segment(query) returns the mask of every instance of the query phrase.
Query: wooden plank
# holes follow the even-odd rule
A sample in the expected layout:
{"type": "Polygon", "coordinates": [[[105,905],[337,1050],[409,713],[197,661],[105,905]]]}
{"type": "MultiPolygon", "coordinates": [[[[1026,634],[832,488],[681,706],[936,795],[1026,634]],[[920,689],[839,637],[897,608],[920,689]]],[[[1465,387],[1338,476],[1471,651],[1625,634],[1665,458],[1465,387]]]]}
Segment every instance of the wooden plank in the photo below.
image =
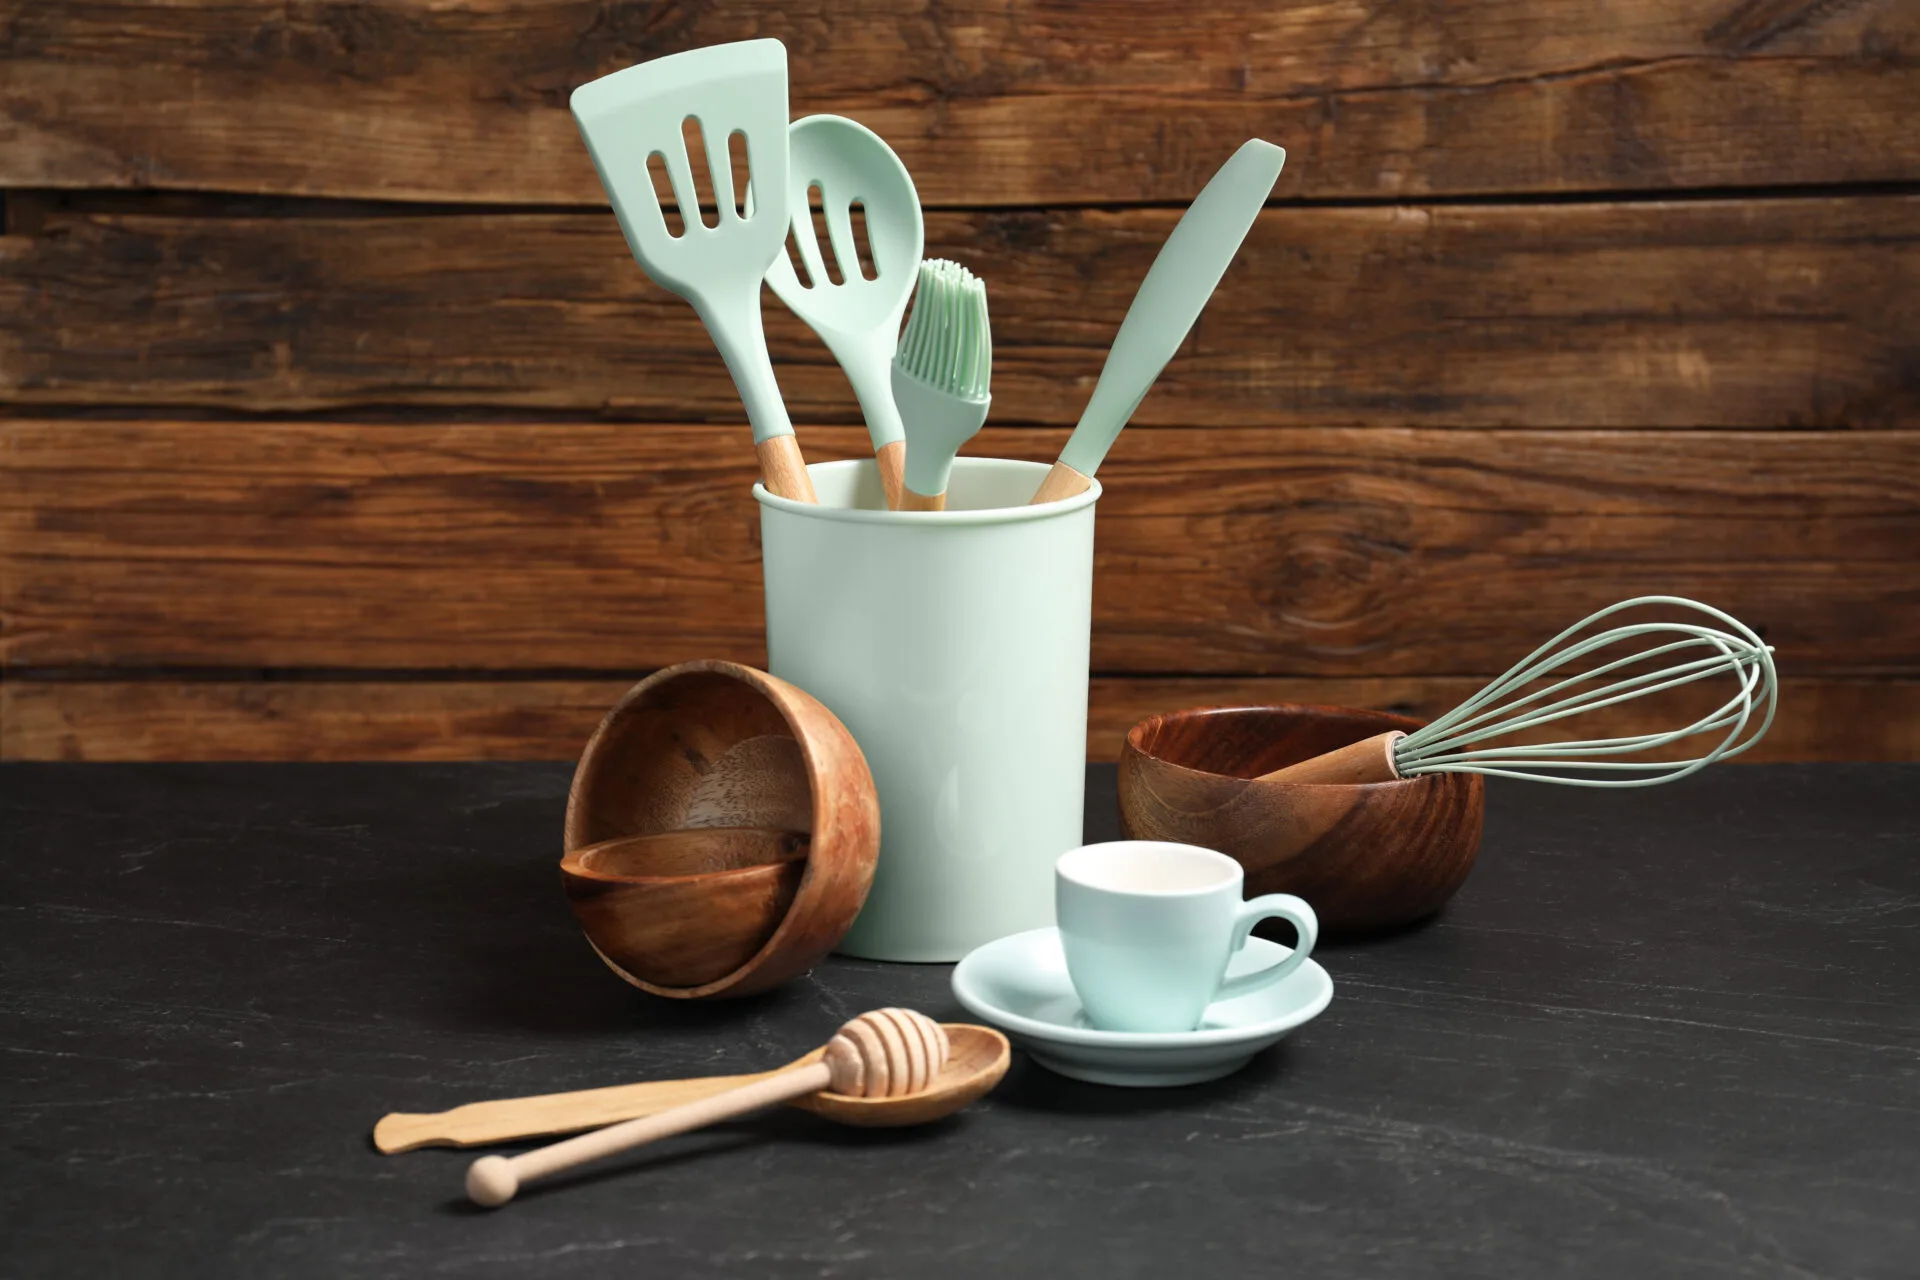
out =
{"type": "MultiPolygon", "coordinates": [[[[1920,425],[1920,197],[1663,204],[1267,210],[1193,335],[1138,412],[1141,424],[1698,427],[1920,425]]],[[[26,405],[198,406],[242,411],[323,410],[371,406],[507,407],[667,420],[739,420],[734,388],[690,307],[645,281],[608,215],[230,219],[52,213],[34,235],[0,237],[0,399],[26,405]]],[[[996,423],[1075,422],[1121,318],[1177,215],[1166,210],[935,214],[927,249],[982,269],[994,294],[996,423]]],[[[845,379],[817,340],[770,298],[768,326],[788,405],[800,421],[858,421],[845,379]]]]}
{"type": "Polygon", "coordinates": [[[362,760],[574,759],[599,719],[631,679],[496,681],[38,681],[10,679],[0,683],[0,760],[362,760]]]}
{"type": "MultiPolygon", "coordinates": [[[[762,661],[762,603],[750,442],[744,427],[553,424],[425,424],[0,421],[0,655],[10,667],[209,667],[633,671],[704,655],[762,661]]],[[[1920,432],[1815,433],[1178,429],[1129,430],[1104,466],[1095,597],[1094,669],[1111,674],[1419,675],[1493,672],[1597,606],[1639,593],[1674,593],[1716,602],[1765,631],[1789,674],[1920,674],[1920,432]]],[[[1044,460],[1058,450],[1063,431],[989,428],[976,452],[1044,460]]],[[[862,451],[858,428],[812,428],[801,435],[815,460],[862,451]]]]}
{"type": "Polygon", "coordinates": [[[1151,0],[1115,5],[989,0],[929,7],[876,0],[670,6],[578,0],[316,0],[292,6],[276,0],[0,0],[0,185],[198,189],[484,202],[601,201],[564,100],[573,85],[635,61],[715,42],[773,34],[790,45],[794,115],[824,109],[860,117],[894,142],[932,205],[1030,205],[1111,201],[1185,201],[1237,142],[1259,133],[1293,149],[1283,194],[1323,196],[1643,189],[1910,179],[1920,172],[1920,143],[1904,124],[1920,91],[1920,11],[1900,0],[1726,4],[1726,0],[1488,0],[1469,5],[1337,5],[1226,0],[1151,0]]]}
{"type": "MultiPolygon", "coordinates": [[[[7,681],[0,684],[0,760],[356,760],[573,759],[600,717],[631,681],[594,680],[320,681],[7,681]]],[[[1389,678],[1096,678],[1090,693],[1089,756],[1099,761],[1116,759],[1126,728],[1145,715],[1187,706],[1295,701],[1375,707],[1430,718],[1480,687],[1479,677],[1418,676],[1389,678]]],[[[1741,760],[1920,760],[1920,681],[1791,677],[1783,680],[1780,717],[1766,739],[1741,760]]],[[[1606,733],[1644,731],[1652,714],[1668,723],[1665,709],[1643,705],[1618,709],[1603,722],[1606,733]]]]}

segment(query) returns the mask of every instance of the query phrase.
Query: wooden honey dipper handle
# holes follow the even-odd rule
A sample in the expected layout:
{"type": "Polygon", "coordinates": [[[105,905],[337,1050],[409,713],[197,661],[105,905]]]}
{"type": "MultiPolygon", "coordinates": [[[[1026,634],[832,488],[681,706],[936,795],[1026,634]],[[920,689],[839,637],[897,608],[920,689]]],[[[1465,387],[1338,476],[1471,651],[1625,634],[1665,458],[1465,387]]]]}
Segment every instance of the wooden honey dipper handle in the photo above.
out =
{"type": "Polygon", "coordinates": [[[512,1199],[522,1185],[672,1135],[697,1129],[718,1121],[830,1087],[833,1081],[832,1067],[822,1061],[655,1115],[623,1122],[514,1157],[488,1156],[477,1160],[470,1168],[465,1183],[470,1199],[484,1207],[497,1207],[512,1199]]]}
{"type": "Polygon", "coordinates": [[[1402,778],[1394,763],[1394,749],[1399,740],[1408,735],[1395,729],[1260,776],[1254,781],[1306,784],[1350,785],[1393,781],[1402,778]]]}
{"type": "Polygon", "coordinates": [[[764,1078],[717,1096],[701,1099],[658,1114],[631,1120],[512,1157],[488,1156],[473,1162],[465,1182],[470,1199],[484,1207],[497,1207],[511,1200],[522,1185],[663,1138],[826,1089],[857,1097],[895,1097],[924,1090],[945,1066],[949,1047],[944,1030],[925,1016],[908,1010],[890,1009],[865,1013],[842,1027],[825,1048],[820,1061],[764,1078]]]}

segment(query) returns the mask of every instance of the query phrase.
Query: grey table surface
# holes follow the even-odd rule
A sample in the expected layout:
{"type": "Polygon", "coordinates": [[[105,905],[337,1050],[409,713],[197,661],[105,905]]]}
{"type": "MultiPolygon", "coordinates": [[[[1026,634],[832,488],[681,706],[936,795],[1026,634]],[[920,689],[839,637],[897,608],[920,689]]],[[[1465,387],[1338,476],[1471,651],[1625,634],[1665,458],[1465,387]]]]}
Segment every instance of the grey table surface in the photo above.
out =
{"type": "MultiPolygon", "coordinates": [[[[1395,936],[1322,951],[1337,992],[1326,1014],[1235,1077],[1187,1090],[1125,1091],[1065,1081],[1018,1057],[1002,1089],[966,1114],[922,1131],[857,1132],[785,1110],[668,1142],[484,1214],[460,1197],[467,1152],[377,1156],[367,1134],[380,1113],[633,1080],[757,1069],[787,1060],[866,1007],[900,1003],[959,1020],[945,968],[837,960],[781,990],[747,1002],[687,1006],[645,998],[605,972],[572,927],[553,871],[568,769],[551,765],[11,765],[0,767],[5,978],[0,1020],[6,1123],[0,1162],[0,1270],[10,1276],[680,1275],[869,1276],[1920,1276],[1920,766],[1728,766],[1666,788],[1616,795],[1495,783],[1479,868],[1443,915],[1395,936]]],[[[1092,770],[1088,839],[1114,834],[1111,768],[1092,770]]]]}

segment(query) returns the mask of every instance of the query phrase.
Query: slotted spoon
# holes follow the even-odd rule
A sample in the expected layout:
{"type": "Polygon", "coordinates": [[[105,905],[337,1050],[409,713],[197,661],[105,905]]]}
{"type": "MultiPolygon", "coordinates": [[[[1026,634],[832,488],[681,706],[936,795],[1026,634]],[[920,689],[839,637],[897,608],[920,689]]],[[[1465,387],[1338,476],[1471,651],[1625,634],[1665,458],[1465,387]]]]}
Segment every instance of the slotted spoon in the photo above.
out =
{"type": "Polygon", "coordinates": [[[788,228],[787,63],[785,46],[773,38],[706,47],[649,61],[584,84],[572,93],[571,108],[630,249],[649,277],[693,304],[720,351],[744,402],[766,486],[773,493],[799,501],[816,501],[768,355],[760,312],[760,280],[782,251],[788,228]],[[717,206],[716,225],[705,225],[682,131],[687,119],[698,121],[717,206]],[[670,180],[683,227],[677,234],[670,230],[647,167],[650,156],[660,156],[670,180]],[[729,151],[735,133],[745,138],[749,188],[744,213],[736,202],[729,151]]]}
{"type": "Polygon", "coordinates": [[[794,122],[789,132],[791,159],[787,203],[795,245],[808,277],[803,284],[786,252],[778,254],[765,274],[768,283],[783,302],[821,337],[847,375],[865,416],[890,510],[899,508],[905,449],[903,427],[893,394],[891,370],[906,304],[912,293],[924,247],[924,224],[916,189],[906,168],[883,139],[855,121],[834,115],[813,115],[794,122]],[[854,203],[861,204],[874,276],[866,279],[860,263],[851,212],[854,203]],[[820,245],[811,219],[809,190],[819,187],[829,245],[820,245]],[[834,284],[827,268],[829,251],[841,281],[834,284]]]}

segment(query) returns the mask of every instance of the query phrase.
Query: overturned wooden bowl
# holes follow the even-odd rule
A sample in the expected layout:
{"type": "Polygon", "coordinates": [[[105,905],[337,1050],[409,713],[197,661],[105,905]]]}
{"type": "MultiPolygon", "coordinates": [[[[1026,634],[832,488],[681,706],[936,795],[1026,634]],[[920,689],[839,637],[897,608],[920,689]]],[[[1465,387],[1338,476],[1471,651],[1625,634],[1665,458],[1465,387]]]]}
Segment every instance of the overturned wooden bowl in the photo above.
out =
{"type": "Polygon", "coordinates": [[[1270,706],[1199,708],[1150,717],[1129,730],[1118,773],[1122,827],[1129,838],[1178,841],[1226,852],[1245,868],[1247,895],[1286,891],[1309,901],[1328,935],[1357,935],[1399,926],[1436,912],[1466,880],[1478,851],[1484,816],[1484,785],[1479,775],[1446,773],[1370,785],[1322,785],[1256,781],[1266,773],[1391,729],[1412,730],[1420,722],[1384,712],[1282,704],[1270,706]]]}
{"type": "Polygon", "coordinates": [[[677,998],[740,996],[762,991],[807,971],[838,944],[866,899],[879,846],[879,812],[870,772],[852,736],[826,708],[792,684],[729,661],[697,661],[662,670],[636,685],[610,710],[586,746],[574,776],[566,813],[562,878],[576,915],[599,956],[623,979],[654,994],[677,998]]]}
{"type": "Polygon", "coordinates": [[[667,989],[691,989],[715,982],[745,965],[771,937],[790,910],[805,871],[809,840],[805,833],[768,828],[694,828],[642,836],[621,837],[568,852],[561,861],[563,888],[593,947],[617,973],[647,975],[650,982],[667,989]]]}

